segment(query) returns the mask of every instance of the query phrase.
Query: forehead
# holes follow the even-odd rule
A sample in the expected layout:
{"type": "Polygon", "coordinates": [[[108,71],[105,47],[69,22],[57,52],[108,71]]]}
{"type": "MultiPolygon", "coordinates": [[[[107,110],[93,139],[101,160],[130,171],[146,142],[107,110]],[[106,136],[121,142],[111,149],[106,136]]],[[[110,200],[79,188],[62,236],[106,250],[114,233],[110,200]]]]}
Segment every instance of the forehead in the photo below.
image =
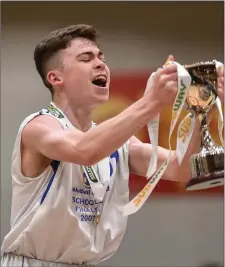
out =
{"type": "Polygon", "coordinates": [[[100,51],[96,43],[95,43],[90,40],[83,38],[77,38],[73,40],[72,39],[71,46],[65,50],[68,50],[66,51],[75,55],[77,55],[84,52],[92,52],[96,54],[98,54],[100,51]]]}

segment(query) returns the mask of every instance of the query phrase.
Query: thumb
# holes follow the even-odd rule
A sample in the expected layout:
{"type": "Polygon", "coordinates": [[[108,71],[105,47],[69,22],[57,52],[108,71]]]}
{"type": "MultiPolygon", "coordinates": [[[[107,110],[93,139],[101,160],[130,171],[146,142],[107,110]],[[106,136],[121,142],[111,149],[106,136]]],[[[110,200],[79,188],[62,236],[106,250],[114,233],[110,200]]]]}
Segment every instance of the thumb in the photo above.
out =
{"type": "Polygon", "coordinates": [[[164,65],[167,65],[170,61],[174,61],[174,59],[173,55],[169,55],[164,65]]]}
{"type": "Polygon", "coordinates": [[[219,77],[223,77],[224,75],[224,71],[223,66],[219,66],[217,70],[218,76],[219,77]]]}

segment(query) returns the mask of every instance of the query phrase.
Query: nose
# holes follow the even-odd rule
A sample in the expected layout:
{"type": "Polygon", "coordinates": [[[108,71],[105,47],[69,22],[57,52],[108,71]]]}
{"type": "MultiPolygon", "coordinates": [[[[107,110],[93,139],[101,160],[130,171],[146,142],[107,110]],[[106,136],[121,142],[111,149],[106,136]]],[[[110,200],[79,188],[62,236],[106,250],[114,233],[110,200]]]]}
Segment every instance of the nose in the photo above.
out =
{"type": "Polygon", "coordinates": [[[97,57],[94,64],[94,68],[100,70],[104,70],[105,68],[105,63],[101,60],[98,58],[97,57]]]}

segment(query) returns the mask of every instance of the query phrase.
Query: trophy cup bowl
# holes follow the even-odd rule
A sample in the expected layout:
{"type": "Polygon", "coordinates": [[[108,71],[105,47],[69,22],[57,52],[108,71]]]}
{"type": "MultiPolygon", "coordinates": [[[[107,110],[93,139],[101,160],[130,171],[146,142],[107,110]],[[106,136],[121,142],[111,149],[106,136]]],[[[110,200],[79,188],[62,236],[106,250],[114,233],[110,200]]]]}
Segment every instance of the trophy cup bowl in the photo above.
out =
{"type": "Polygon", "coordinates": [[[206,189],[223,185],[224,181],[224,148],[220,146],[215,145],[210,135],[207,123],[207,113],[212,109],[215,104],[218,90],[217,89],[217,72],[216,65],[211,62],[206,62],[204,63],[198,63],[191,65],[185,65],[184,67],[189,73],[192,79],[191,84],[188,90],[187,97],[185,103],[186,109],[193,114],[200,125],[201,142],[201,146],[200,150],[197,154],[193,154],[190,158],[190,170],[191,178],[186,185],[186,190],[190,191],[206,189]]]}

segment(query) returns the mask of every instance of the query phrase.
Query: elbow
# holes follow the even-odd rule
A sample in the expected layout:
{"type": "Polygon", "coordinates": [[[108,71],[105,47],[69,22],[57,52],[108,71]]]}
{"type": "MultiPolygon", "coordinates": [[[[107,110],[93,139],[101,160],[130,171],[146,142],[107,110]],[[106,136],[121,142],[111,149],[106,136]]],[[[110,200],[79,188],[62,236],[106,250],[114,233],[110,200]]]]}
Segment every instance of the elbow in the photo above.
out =
{"type": "Polygon", "coordinates": [[[88,144],[81,144],[81,143],[76,146],[76,150],[75,155],[76,153],[77,157],[73,158],[76,160],[74,160],[76,164],[78,163],[81,165],[88,166],[92,166],[94,165],[101,160],[100,155],[97,148],[91,144],[87,145],[88,144]],[[77,160],[75,158],[79,159],[77,160]]]}
{"type": "Polygon", "coordinates": [[[87,158],[86,162],[86,166],[92,166],[96,164],[100,161],[100,159],[98,160],[97,156],[93,155],[93,156],[87,158]]]}
{"type": "Polygon", "coordinates": [[[163,176],[165,180],[176,182],[181,180],[180,176],[183,175],[183,172],[180,167],[181,167],[178,162],[175,151],[172,151],[172,156],[170,160],[169,166],[167,168],[164,175],[163,176]]]}
{"type": "Polygon", "coordinates": [[[178,161],[175,151],[171,160],[171,164],[169,173],[168,174],[168,180],[174,181],[177,182],[186,182],[190,179],[190,175],[189,162],[185,157],[183,161],[180,165],[178,162],[178,161]]]}
{"type": "Polygon", "coordinates": [[[92,166],[98,163],[99,159],[98,161],[97,155],[89,150],[85,153],[87,154],[83,157],[82,158],[82,165],[87,166],[92,166]]]}

